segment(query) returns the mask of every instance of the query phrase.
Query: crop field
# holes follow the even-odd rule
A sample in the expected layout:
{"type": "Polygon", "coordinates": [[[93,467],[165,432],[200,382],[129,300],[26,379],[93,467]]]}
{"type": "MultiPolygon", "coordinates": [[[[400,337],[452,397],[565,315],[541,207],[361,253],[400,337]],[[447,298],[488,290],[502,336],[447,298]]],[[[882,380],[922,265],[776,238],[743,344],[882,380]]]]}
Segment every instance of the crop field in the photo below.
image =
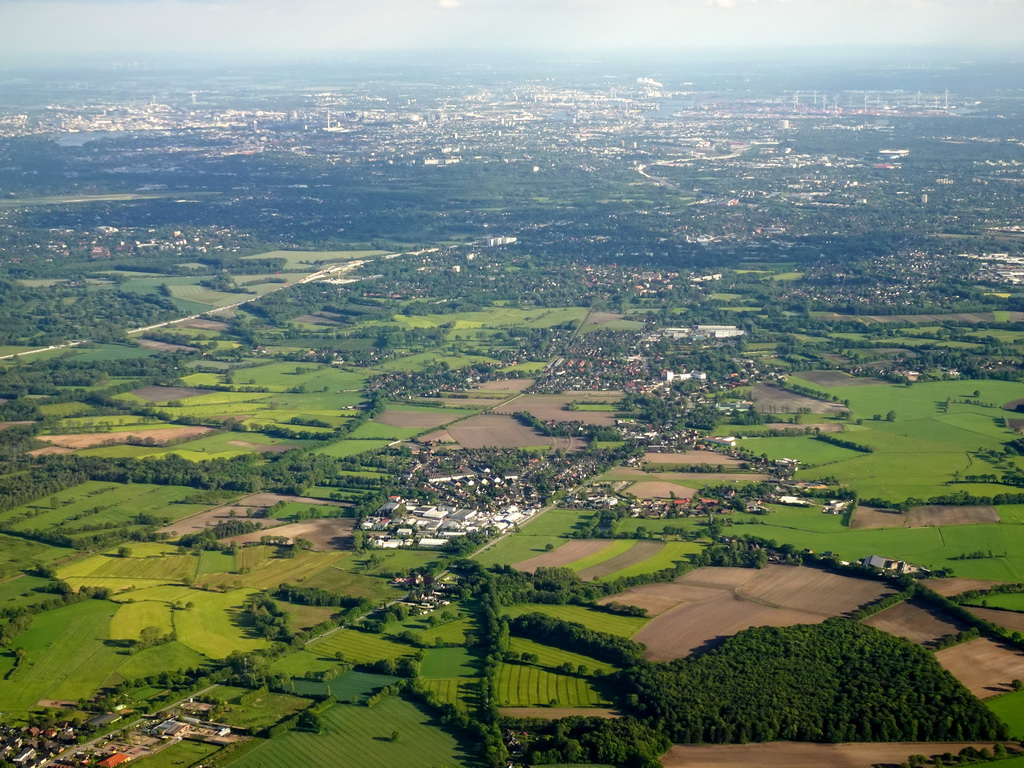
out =
{"type": "Polygon", "coordinates": [[[468,747],[437,725],[433,717],[415,705],[397,697],[390,697],[371,708],[359,706],[339,704],[323,712],[324,733],[316,734],[292,731],[266,742],[231,764],[233,768],[294,768],[297,764],[314,768],[364,768],[368,766],[401,766],[405,768],[473,767],[479,764],[467,751],[468,747]]]}
{"type": "Polygon", "coordinates": [[[881,379],[869,376],[853,376],[842,371],[824,370],[805,371],[794,374],[796,378],[809,382],[813,387],[827,389],[838,387],[881,385],[891,383],[881,379]]]}
{"type": "Polygon", "coordinates": [[[461,677],[453,679],[426,679],[421,681],[422,687],[431,692],[441,700],[454,706],[462,712],[471,712],[476,710],[479,704],[479,679],[461,677]]]}
{"type": "Polygon", "coordinates": [[[757,482],[768,479],[767,475],[759,473],[733,472],[723,472],[709,473],[670,471],[662,472],[647,472],[631,467],[617,467],[600,476],[599,480],[603,482],[612,481],[626,481],[635,483],[644,482],[678,482],[688,486],[693,485],[699,488],[712,482],[716,484],[723,482],[757,482]]]}
{"type": "Polygon", "coordinates": [[[498,666],[496,701],[501,707],[559,706],[570,707],[607,706],[608,702],[604,699],[587,679],[578,677],[553,673],[532,665],[502,663],[498,666]]]}
{"type": "Polygon", "coordinates": [[[305,579],[302,586],[316,587],[357,597],[364,597],[376,601],[395,597],[399,594],[385,579],[353,572],[361,567],[360,562],[356,560],[354,554],[349,554],[343,559],[337,561],[328,567],[305,579]]]}
{"type": "Polygon", "coordinates": [[[965,747],[992,749],[993,743],[963,743],[951,742],[907,743],[903,742],[828,744],[785,742],[767,742],[751,744],[675,745],[660,759],[664,768],[765,768],[862,768],[878,765],[894,766],[905,763],[911,755],[923,755],[929,758],[947,753],[956,754],[965,747]]]}
{"type": "Polygon", "coordinates": [[[494,409],[495,413],[511,414],[517,412],[528,412],[540,420],[579,421],[587,424],[602,425],[614,425],[616,413],[611,411],[571,410],[567,407],[571,402],[618,401],[623,397],[622,392],[572,392],[560,395],[524,395],[494,409]]]}
{"type": "Polygon", "coordinates": [[[911,601],[898,604],[866,619],[862,623],[922,645],[928,647],[933,647],[940,638],[963,631],[969,628],[967,624],[932,608],[926,604],[911,601]]]}
{"type": "Polygon", "coordinates": [[[847,408],[840,404],[816,399],[797,394],[776,386],[770,386],[758,383],[754,385],[751,397],[758,411],[765,414],[783,414],[798,413],[801,408],[808,408],[810,413],[832,415],[848,412],[847,408]]]}
{"type": "Polygon", "coordinates": [[[165,671],[173,671],[197,668],[209,662],[209,659],[179,642],[175,641],[140,651],[130,656],[117,667],[113,674],[104,681],[104,685],[114,685],[125,680],[132,680],[149,676],[165,671]]]}
{"type": "Polygon", "coordinates": [[[311,643],[306,647],[311,651],[326,656],[333,656],[340,652],[345,661],[360,664],[370,663],[383,659],[394,659],[415,654],[415,650],[411,646],[393,641],[381,635],[350,629],[341,629],[311,643]]]}
{"type": "Polygon", "coordinates": [[[483,356],[430,350],[391,360],[379,366],[381,370],[389,371],[416,372],[443,360],[454,370],[477,364],[500,364],[498,360],[483,356]]]}
{"type": "Polygon", "coordinates": [[[758,455],[766,455],[772,460],[787,458],[797,460],[804,468],[830,464],[840,461],[854,459],[862,455],[855,451],[819,441],[810,436],[799,436],[787,437],[771,437],[743,438],[742,443],[743,447],[758,455]]]}
{"type": "Polygon", "coordinates": [[[281,259],[285,261],[284,269],[291,271],[300,271],[305,274],[316,272],[320,265],[374,258],[388,253],[387,251],[371,250],[308,251],[296,250],[278,250],[242,257],[243,260],[260,260],[281,259]]]}
{"type": "Polygon", "coordinates": [[[504,608],[502,612],[511,617],[534,612],[541,613],[561,620],[579,623],[593,630],[632,638],[649,620],[641,617],[624,616],[582,606],[569,605],[521,604],[504,608]]]}
{"type": "Polygon", "coordinates": [[[40,564],[51,564],[58,560],[68,556],[69,550],[0,534],[0,576],[5,578],[34,567],[40,564]]]}
{"type": "Polygon", "coordinates": [[[1005,645],[986,638],[980,638],[939,651],[934,655],[940,664],[958,679],[977,697],[983,699],[1012,691],[1011,683],[1015,679],[1024,679],[1024,654],[1005,645]]]}
{"type": "Polygon", "coordinates": [[[342,518],[320,518],[285,525],[268,530],[264,530],[228,538],[226,541],[241,545],[252,542],[258,542],[262,536],[270,535],[288,538],[290,542],[300,538],[310,541],[314,549],[319,551],[346,549],[351,547],[354,520],[342,518]]]}
{"type": "Polygon", "coordinates": [[[844,614],[893,591],[877,582],[848,578],[812,569],[787,566],[769,566],[761,570],[730,568],[701,568],[683,575],[670,585],[657,584],[634,588],[605,600],[636,605],[657,612],[657,616],[632,637],[648,646],[647,658],[658,661],[679,658],[709,647],[742,630],[757,626],[788,626],[805,623],[819,623],[831,616],[844,614]]]}
{"type": "Polygon", "coordinates": [[[441,408],[419,407],[403,405],[389,405],[384,412],[374,418],[375,422],[396,428],[422,431],[429,429],[434,429],[457,419],[473,415],[477,410],[449,408],[441,408]]]}
{"type": "Polygon", "coordinates": [[[1024,613],[1020,613],[1012,610],[1002,610],[990,608],[978,607],[969,607],[970,612],[976,616],[997,625],[1016,632],[1024,632],[1024,613]]]}
{"type": "Polygon", "coordinates": [[[139,545],[135,545],[132,556],[124,558],[109,554],[96,555],[59,568],[58,575],[62,578],[75,578],[85,581],[92,579],[123,579],[125,587],[137,580],[159,580],[165,582],[179,582],[196,577],[198,569],[198,557],[191,555],[180,555],[167,553],[135,556],[139,545]]]}
{"type": "Polygon", "coordinates": [[[698,489],[668,481],[640,481],[632,484],[626,488],[625,492],[639,499],[674,499],[687,500],[698,494],[698,489]]]}
{"type": "Polygon", "coordinates": [[[371,695],[382,688],[399,680],[399,677],[350,670],[329,681],[325,682],[304,680],[295,682],[296,693],[303,696],[319,696],[332,695],[342,703],[362,704],[371,695]]]}
{"type": "Polygon", "coordinates": [[[575,667],[584,666],[592,673],[598,672],[604,674],[615,671],[615,667],[607,663],[582,654],[576,653],[540,643],[525,638],[513,636],[510,641],[510,650],[514,653],[528,653],[536,655],[538,658],[534,665],[551,669],[569,663],[575,667]]]}
{"type": "Polygon", "coordinates": [[[135,759],[133,765],[140,765],[144,768],[188,768],[201,762],[220,749],[220,746],[201,742],[182,740],[167,746],[154,755],[135,759]]]}
{"type": "MultiPolygon", "coordinates": [[[[988,594],[971,601],[970,605],[980,605],[983,607],[987,607],[1017,612],[1024,612],[1024,594],[1018,593],[1009,593],[1007,594],[988,594]]],[[[961,591],[967,591],[971,589],[989,589],[993,585],[989,583],[980,583],[979,586],[962,589],[961,591]]],[[[932,580],[929,585],[943,583],[932,580]]]]}
{"type": "MultiPolygon", "coordinates": [[[[969,591],[990,589],[999,582],[955,577],[940,579],[930,579],[925,583],[930,589],[941,595],[948,596],[958,595],[969,591]]],[[[1020,609],[1024,611],[1024,603],[1020,609]]]]}
{"type": "MultiPolygon", "coordinates": [[[[201,580],[203,586],[221,586],[229,588],[245,587],[255,589],[268,589],[283,583],[299,583],[323,570],[329,568],[346,555],[341,552],[319,552],[303,551],[294,557],[274,557],[267,560],[250,572],[235,574],[216,574],[204,576],[201,580]]],[[[246,568],[239,559],[238,565],[239,571],[246,568]]],[[[244,546],[238,553],[246,552],[249,548],[244,546]]]]}
{"type": "Polygon", "coordinates": [[[190,387],[174,387],[151,385],[130,391],[132,395],[145,401],[153,403],[164,403],[174,400],[180,400],[193,398],[216,393],[212,390],[190,387]]]}
{"type": "Polygon", "coordinates": [[[589,539],[585,540],[570,540],[550,551],[515,564],[515,569],[532,574],[538,567],[557,567],[568,566],[575,562],[588,560],[614,545],[613,541],[598,539],[589,539]]]}
{"type": "Polygon", "coordinates": [[[464,448],[474,449],[487,447],[504,448],[520,448],[544,446],[551,446],[557,448],[569,448],[572,444],[571,438],[547,437],[522,424],[510,416],[493,414],[481,414],[449,426],[447,429],[425,435],[422,441],[453,442],[464,448]]]}
{"type": "Polygon", "coordinates": [[[189,427],[163,427],[77,434],[43,435],[38,438],[56,446],[73,450],[117,443],[125,443],[131,440],[147,440],[161,445],[173,440],[188,440],[200,437],[212,431],[209,427],[191,426],[189,427]]]}
{"type": "Polygon", "coordinates": [[[996,509],[990,506],[927,506],[913,507],[904,515],[888,510],[882,510],[869,507],[859,506],[853,516],[850,527],[855,529],[868,528],[918,527],[971,525],[987,523],[1000,523],[1000,517],[996,509]]]}
{"type": "Polygon", "coordinates": [[[222,715],[218,717],[218,721],[253,731],[272,725],[305,709],[313,703],[310,699],[279,693],[268,693],[250,703],[243,705],[238,702],[240,697],[251,692],[247,689],[228,686],[217,686],[209,695],[224,699],[230,704],[228,710],[222,715]]]}

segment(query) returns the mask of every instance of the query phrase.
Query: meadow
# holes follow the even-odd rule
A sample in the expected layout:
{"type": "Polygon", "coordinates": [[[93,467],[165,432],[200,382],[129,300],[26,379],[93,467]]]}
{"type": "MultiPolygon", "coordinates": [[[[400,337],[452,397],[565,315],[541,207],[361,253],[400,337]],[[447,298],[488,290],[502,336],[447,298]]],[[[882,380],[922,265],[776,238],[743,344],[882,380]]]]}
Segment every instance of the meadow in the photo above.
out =
{"type": "Polygon", "coordinates": [[[641,617],[623,616],[592,608],[574,605],[520,604],[503,608],[502,612],[507,616],[514,617],[527,613],[538,612],[561,620],[579,623],[595,631],[627,637],[631,637],[650,620],[641,617]]]}
{"type": "Polygon", "coordinates": [[[501,663],[498,668],[496,690],[496,702],[503,707],[523,707],[542,706],[563,707],[606,707],[609,703],[599,694],[590,681],[584,678],[554,673],[533,665],[513,663],[501,663]]]}
{"type": "Polygon", "coordinates": [[[228,709],[218,717],[218,721],[254,732],[274,724],[305,709],[313,703],[310,699],[279,693],[267,693],[246,704],[240,704],[239,699],[243,696],[252,692],[248,689],[229,686],[217,686],[208,695],[228,701],[228,709]]]}
{"type": "Polygon", "coordinates": [[[182,740],[167,746],[154,755],[134,760],[133,765],[140,765],[144,768],[189,768],[200,763],[219,750],[220,746],[193,741],[182,740]]]}
{"type": "Polygon", "coordinates": [[[468,751],[468,745],[441,728],[435,719],[418,706],[397,697],[390,697],[372,707],[338,704],[321,714],[325,732],[317,734],[292,731],[266,742],[229,765],[235,768],[292,768],[297,765],[345,768],[364,768],[368,766],[402,766],[406,768],[444,768],[460,766],[473,767],[479,764],[468,751]]]}
{"type": "Polygon", "coordinates": [[[344,661],[360,664],[370,663],[383,659],[394,659],[415,654],[415,650],[410,646],[393,641],[381,635],[350,629],[341,629],[308,644],[307,648],[311,651],[326,656],[334,656],[340,653],[344,661]]]}

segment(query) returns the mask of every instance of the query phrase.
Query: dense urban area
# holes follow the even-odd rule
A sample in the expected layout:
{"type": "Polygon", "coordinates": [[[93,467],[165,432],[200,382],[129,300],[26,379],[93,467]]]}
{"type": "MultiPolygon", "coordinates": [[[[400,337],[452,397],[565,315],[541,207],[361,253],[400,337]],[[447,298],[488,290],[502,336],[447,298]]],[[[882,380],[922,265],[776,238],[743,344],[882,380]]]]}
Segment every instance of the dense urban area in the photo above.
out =
{"type": "Polygon", "coordinates": [[[210,70],[140,67],[4,73],[0,93],[0,766],[286,767],[731,766],[1024,765],[1024,612],[1024,103],[1020,64],[865,65],[819,68],[628,65],[445,67],[425,63],[210,70]]]}

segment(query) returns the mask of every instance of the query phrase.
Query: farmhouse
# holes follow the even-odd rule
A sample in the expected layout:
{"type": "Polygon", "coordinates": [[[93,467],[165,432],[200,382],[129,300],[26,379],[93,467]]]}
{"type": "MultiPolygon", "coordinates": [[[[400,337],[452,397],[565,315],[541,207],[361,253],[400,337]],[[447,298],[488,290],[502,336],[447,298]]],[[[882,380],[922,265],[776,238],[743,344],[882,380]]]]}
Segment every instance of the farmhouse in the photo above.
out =
{"type": "Polygon", "coordinates": [[[859,564],[869,567],[901,573],[913,573],[926,570],[907,562],[884,558],[876,555],[871,555],[861,560],[859,564]]]}

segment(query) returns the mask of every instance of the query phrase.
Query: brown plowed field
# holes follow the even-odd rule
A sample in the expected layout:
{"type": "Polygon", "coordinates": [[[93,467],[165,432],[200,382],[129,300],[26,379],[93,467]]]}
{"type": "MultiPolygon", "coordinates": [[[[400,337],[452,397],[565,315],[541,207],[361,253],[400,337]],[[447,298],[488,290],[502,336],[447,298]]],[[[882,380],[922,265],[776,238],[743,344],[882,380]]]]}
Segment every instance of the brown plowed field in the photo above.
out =
{"type": "Polygon", "coordinates": [[[1024,419],[1007,419],[1007,424],[1008,428],[1015,432],[1020,433],[1024,432],[1024,419]]]}
{"type": "Polygon", "coordinates": [[[283,444],[272,444],[256,443],[240,440],[227,441],[229,445],[240,447],[260,453],[283,453],[296,447],[295,445],[283,444]]]}
{"type": "Polygon", "coordinates": [[[1024,613],[1019,612],[986,608],[970,606],[965,606],[974,615],[984,620],[1013,631],[1024,632],[1024,613]]]}
{"type": "Polygon", "coordinates": [[[482,391],[521,392],[532,386],[535,380],[531,378],[525,378],[521,379],[504,379],[486,382],[481,383],[476,389],[482,391]]]}
{"type": "Polygon", "coordinates": [[[697,493],[696,489],[667,482],[644,481],[632,484],[626,491],[640,499],[668,499],[674,497],[678,499],[690,499],[697,493]]]}
{"type": "Polygon", "coordinates": [[[182,322],[178,324],[180,327],[219,331],[228,329],[230,326],[226,323],[219,321],[202,318],[194,318],[182,322]]]}
{"type": "Polygon", "coordinates": [[[801,372],[795,377],[826,388],[832,387],[876,385],[889,383],[884,380],[872,377],[857,377],[843,372],[830,370],[811,371],[801,372]]]}
{"type": "Polygon", "coordinates": [[[838,403],[828,402],[799,395],[781,388],[758,383],[754,385],[751,398],[755,403],[758,412],[771,414],[782,413],[797,413],[800,408],[808,408],[810,413],[829,414],[848,413],[849,409],[838,403]]]}
{"type": "Polygon", "coordinates": [[[166,351],[170,352],[179,351],[198,351],[197,347],[171,343],[148,339],[137,339],[136,343],[141,347],[158,351],[166,351]]]}
{"type": "Polygon", "coordinates": [[[196,438],[212,431],[210,427],[193,426],[158,429],[143,429],[126,431],[52,435],[39,436],[39,439],[67,449],[76,449],[92,447],[112,443],[124,443],[131,439],[150,439],[159,444],[163,444],[173,440],[196,438]]]}
{"type": "Polygon", "coordinates": [[[847,613],[892,591],[877,582],[844,577],[810,568],[770,565],[761,570],[734,568],[700,568],[681,577],[671,585],[659,584],[635,588],[609,599],[615,601],[656,610],[659,614],[632,638],[647,645],[646,659],[666,661],[711,648],[740,631],[757,626],[786,626],[809,623],[819,623],[829,617],[847,613]]]}
{"type": "Polygon", "coordinates": [[[1001,522],[996,510],[990,506],[951,506],[932,505],[911,508],[905,515],[889,510],[860,506],[856,510],[851,521],[850,529],[870,529],[903,527],[914,528],[937,526],[954,526],[1001,522]]]}
{"type": "Polygon", "coordinates": [[[1001,407],[1006,410],[1017,412],[1021,410],[1024,405],[1024,398],[1020,398],[1007,402],[1001,407]]]}
{"type": "Polygon", "coordinates": [[[664,548],[664,543],[655,541],[638,541],[626,551],[592,567],[581,570],[577,575],[584,581],[594,580],[639,563],[651,557],[664,548]]]}
{"type": "Polygon", "coordinates": [[[200,396],[215,393],[215,390],[203,389],[187,387],[169,387],[152,385],[139,388],[130,393],[150,402],[162,402],[200,396]]]}
{"type": "Polygon", "coordinates": [[[875,529],[903,527],[906,521],[905,516],[897,511],[859,505],[853,513],[850,523],[850,529],[875,529]]]}
{"type": "Polygon", "coordinates": [[[459,422],[444,430],[424,436],[423,440],[443,441],[446,434],[462,447],[473,449],[488,447],[503,448],[515,448],[548,445],[558,448],[572,449],[578,447],[578,442],[568,438],[556,438],[544,436],[506,415],[482,414],[459,422]]]}
{"type": "Polygon", "coordinates": [[[73,449],[56,446],[51,446],[43,448],[37,449],[28,452],[29,455],[36,456],[56,455],[63,454],[72,453],[73,449]]]}
{"type": "Polygon", "coordinates": [[[387,409],[372,420],[386,425],[404,428],[411,428],[424,429],[435,428],[452,421],[456,416],[443,409],[435,409],[431,411],[409,411],[397,409],[387,409]]]}
{"type": "Polygon", "coordinates": [[[968,625],[929,606],[915,602],[902,602],[866,619],[862,623],[925,646],[932,646],[942,637],[968,629],[968,625]]]}
{"type": "Polygon", "coordinates": [[[225,542],[243,544],[260,541],[262,537],[267,535],[287,537],[291,542],[298,538],[308,539],[312,543],[315,550],[325,551],[351,548],[354,519],[320,518],[281,526],[225,539],[225,542]]]}
{"type": "Polygon", "coordinates": [[[621,593],[603,598],[597,602],[601,604],[618,603],[633,605],[647,610],[649,617],[655,617],[681,604],[689,602],[697,602],[721,596],[722,590],[709,587],[692,586],[676,583],[658,583],[629,589],[621,593]]]}
{"type": "Polygon", "coordinates": [[[918,754],[930,757],[950,752],[956,754],[965,747],[993,749],[993,743],[956,743],[952,742],[827,744],[780,742],[751,744],[699,745],[675,745],[660,759],[664,768],[866,768],[877,765],[897,766],[907,761],[909,756],[918,754]]]}
{"type": "Polygon", "coordinates": [[[986,698],[1013,690],[1011,684],[1014,679],[1024,679],[1024,654],[987,638],[980,638],[939,651],[935,655],[936,659],[952,674],[964,684],[977,698],[986,698]]]}
{"type": "Polygon", "coordinates": [[[684,465],[689,464],[702,464],[732,466],[737,466],[745,462],[738,459],[711,451],[694,450],[680,453],[653,453],[649,452],[644,455],[643,461],[652,464],[684,465]]]}
{"type": "Polygon", "coordinates": [[[605,708],[563,708],[541,707],[503,707],[499,709],[501,716],[517,718],[537,718],[554,720],[572,716],[595,717],[610,719],[622,717],[619,712],[605,708]]]}
{"type": "Polygon", "coordinates": [[[980,580],[955,577],[940,579],[930,579],[924,582],[925,586],[943,596],[952,596],[975,590],[986,590],[1002,582],[980,580]]]}
{"type": "MultiPolygon", "coordinates": [[[[265,510],[280,501],[332,506],[351,506],[345,503],[312,498],[270,493],[258,493],[245,496],[233,503],[218,506],[181,519],[162,528],[158,532],[182,535],[203,529],[232,518],[247,520],[247,512],[251,510],[265,510]]],[[[273,518],[250,518],[254,522],[261,523],[264,529],[282,525],[286,522],[273,518]]]]}
{"type": "Polygon", "coordinates": [[[563,567],[585,557],[595,554],[610,544],[611,540],[591,539],[584,540],[572,540],[548,552],[514,564],[515,568],[520,571],[532,573],[539,567],[563,567]]]}
{"type": "Polygon", "coordinates": [[[601,401],[616,401],[624,397],[622,392],[572,392],[559,395],[524,395],[494,409],[494,413],[503,413],[528,412],[540,420],[579,421],[586,424],[603,425],[614,425],[616,414],[611,411],[571,411],[566,407],[570,402],[601,401]]]}

